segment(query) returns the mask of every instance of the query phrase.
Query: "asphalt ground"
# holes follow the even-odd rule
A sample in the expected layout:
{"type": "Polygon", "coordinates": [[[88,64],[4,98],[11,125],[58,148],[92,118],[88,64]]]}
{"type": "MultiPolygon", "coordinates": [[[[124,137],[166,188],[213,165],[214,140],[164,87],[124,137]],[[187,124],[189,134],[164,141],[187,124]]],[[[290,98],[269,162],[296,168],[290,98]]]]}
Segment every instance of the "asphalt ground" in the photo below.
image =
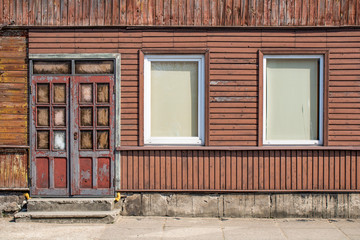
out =
{"type": "Polygon", "coordinates": [[[113,224],[78,224],[26,223],[15,223],[9,218],[0,218],[0,239],[47,239],[145,239],[204,239],[208,240],[215,239],[244,239],[248,240],[255,239],[312,239],[320,240],[324,239],[328,240],[333,239],[360,239],[360,219],[353,220],[349,219],[276,219],[213,218],[191,218],[157,217],[121,217],[113,224]]]}

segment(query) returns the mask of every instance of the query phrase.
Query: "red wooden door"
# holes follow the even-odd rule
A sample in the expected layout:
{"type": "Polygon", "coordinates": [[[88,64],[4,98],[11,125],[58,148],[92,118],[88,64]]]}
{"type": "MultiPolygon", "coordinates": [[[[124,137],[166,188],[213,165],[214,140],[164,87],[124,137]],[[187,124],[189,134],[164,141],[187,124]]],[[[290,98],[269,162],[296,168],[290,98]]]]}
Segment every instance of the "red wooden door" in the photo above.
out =
{"type": "Polygon", "coordinates": [[[114,194],[113,182],[114,178],[114,122],[113,118],[114,114],[113,77],[109,76],[33,76],[31,87],[32,91],[31,96],[32,109],[31,142],[31,194],[35,196],[67,196],[71,195],[92,196],[109,196],[114,194]]]}
{"type": "Polygon", "coordinates": [[[114,79],[110,76],[75,76],[71,90],[71,100],[72,104],[71,119],[74,119],[71,123],[72,134],[71,141],[72,148],[71,157],[72,160],[71,165],[72,172],[71,189],[71,195],[114,195],[113,185],[114,177],[113,178],[114,166],[114,122],[112,116],[114,116],[114,102],[113,87],[114,79]]]}

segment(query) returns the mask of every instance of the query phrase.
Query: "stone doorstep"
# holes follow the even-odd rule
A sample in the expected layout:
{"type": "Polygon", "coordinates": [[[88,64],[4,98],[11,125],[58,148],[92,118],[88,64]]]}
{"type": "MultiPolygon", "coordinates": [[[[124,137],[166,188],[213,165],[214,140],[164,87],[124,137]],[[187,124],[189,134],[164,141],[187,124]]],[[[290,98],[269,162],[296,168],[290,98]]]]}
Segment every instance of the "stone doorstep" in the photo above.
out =
{"type": "Polygon", "coordinates": [[[115,222],[117,218],[120,214],[120,210],[113,210],[111,211],[86,211],[88,212],[80,211],[73,211],[71,212],[67,211],[59,212],[61,211],[56,212],[50,211],[52,212],[45,212],[47,211],[39,212],[20,212],[15,215],[15,222],[37,222],[60,223],[111,223],[115,222]]]}
{"type": "Polygon", "coordinates": [[[60,211],[58,212],[73,211],[110,211],[114,210],[114,198],[32,198],[28,200],[27,207],[27,212],[55,212],[60,211]]]}

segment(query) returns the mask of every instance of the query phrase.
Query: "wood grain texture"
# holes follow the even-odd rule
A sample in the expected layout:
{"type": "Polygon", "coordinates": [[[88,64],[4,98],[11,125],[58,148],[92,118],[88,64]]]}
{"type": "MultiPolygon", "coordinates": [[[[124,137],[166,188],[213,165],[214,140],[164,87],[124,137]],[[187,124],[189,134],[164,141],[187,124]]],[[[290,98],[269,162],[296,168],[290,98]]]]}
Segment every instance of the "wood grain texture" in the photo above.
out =
{"type": "Polygon", "coordinates": [[[8,150],[0,149],[0,188],[28,188],[28,177],[27,173],[28,165],[28,155],[26,150],[14,150],[6,149],[8,150]]]}
{"type": "Polygon", "coordinates": [[[28,112],[28,105],[27,101],[28,91],[27,79],[26,42],[25,32],[19,31],[8,31],[4,32],[0,32],[0,47],[1,51],[0,56],[0,135],[0,145],[28,145],[28,130],[27,126],[28,112]]]}
{"type": "Polygon", "coordinates": [[[263,1],[259,0],[145,0],[108,0],[104,1],[92,0],[3,0],[0,4],[0,9],[4,9],[0,14],[0,24],[8,24],[13,20],[15,25],[60,26],[122,26],[126,25],[141,26],[268,26],[354,26],[360,24],[359,2],[355,0],[270,0],[263,1]]]}
{"type": "Polygon", "coordinates": [[[121,180],[121,191],[141,191],[145,190],[160,191],[200,191],[208,190],[212,192],[223,191],[276,191],[329,191],[336,190],[343,191],[356,190],[360,191],[360,184],[356,179],[359,174],[360,158],[359,151],[333,151],[311,150],[307,151],[301,150],[263,151],[259,150],[249,151],[205,151],[199,150],[193,151],[179,150],[145,151],[122,151],[123,174],[121,180]],[[134,169],[137,165],[137,158],[136,157],[144,154],[145,166],[150,166],[147,170],[147,176],[133,175],[134,169]],[[170,172],[172,176],[166,175],[170,172]]]}

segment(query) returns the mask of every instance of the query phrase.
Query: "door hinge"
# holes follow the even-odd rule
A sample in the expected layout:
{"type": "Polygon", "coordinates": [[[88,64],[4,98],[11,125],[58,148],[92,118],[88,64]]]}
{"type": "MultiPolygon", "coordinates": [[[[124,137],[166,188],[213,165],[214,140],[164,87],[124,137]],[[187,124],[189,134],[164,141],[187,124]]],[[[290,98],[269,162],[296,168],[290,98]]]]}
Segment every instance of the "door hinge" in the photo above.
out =
{"type": "Polygon", "coordinates": [[[116,92],[116,86],[114,84],[113,89],[113,94],[117,93],[116,92]]]}
{"type": "Polygon", "coordinates": [[[32,89],[30,84],[29,89],[29,93],[31,96],[32,92],[32,89]]]}

